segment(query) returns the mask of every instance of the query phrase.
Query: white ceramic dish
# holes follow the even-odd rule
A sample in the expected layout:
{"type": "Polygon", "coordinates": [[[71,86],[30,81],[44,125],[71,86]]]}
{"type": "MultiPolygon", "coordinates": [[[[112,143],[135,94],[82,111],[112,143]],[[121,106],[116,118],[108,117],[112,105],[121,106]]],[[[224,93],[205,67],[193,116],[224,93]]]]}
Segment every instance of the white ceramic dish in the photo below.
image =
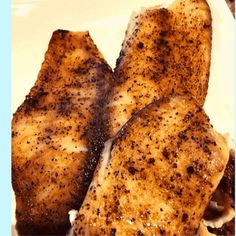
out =
{"type": "MultiPolygon", "coordinates": [[[[138,10],[142,7],[155,6],[165,3],[171,2],[173,0],[122,0],[118,1],[114,0],[69,0],[12,0],[13,37],[12,96],[12,112],[16,111],[17,107],[21,104],[36,80],[39,71],[44,58],[52,32],[57,29],[65,29],[73,31],[89,31],[94,41],[110,65],[114,68],[116,59],[118,56],[130,16],[133,11],[138,10]]],[[[234,104],[235,84],[234,78],[235,72],[234,65],[235,61],[234,54],[235,50],[234,19],[224,0],[208,0],[211,9],[213,21],[213,33],[212,56],[210,80],[208,93],[205,105],[205,109],[210,118],[212,123],[216,130],[224,134],[228,133],[232,139],[235,134],[234,122],[235,118],[234,104]]],[[[14,195],[13,193],[12,224],[15,225],[15,218],[14,214],[15,208],[14,195]]]]}

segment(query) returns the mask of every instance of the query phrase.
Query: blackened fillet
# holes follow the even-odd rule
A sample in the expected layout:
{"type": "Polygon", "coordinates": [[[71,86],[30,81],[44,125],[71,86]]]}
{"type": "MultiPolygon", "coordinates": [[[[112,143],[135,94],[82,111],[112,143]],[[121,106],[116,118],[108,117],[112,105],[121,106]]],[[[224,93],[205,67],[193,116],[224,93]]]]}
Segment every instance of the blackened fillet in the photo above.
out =
{"type": "Polygon", "coordinates": [[[228,149],[225,139],[213,129],[206,114],[193,98],[189,96],[176,96],[156,101],[149,105],[132,117],[115,138],[108,153],[104,155],[88,193],[76,219],[74,229],[74,236],[83,235],[125,236],[142,235],[195,235],[198,229],[200,221],[207,206],[211,196],[223,176],[228,157],[228,149]]]}
{"type": "Polygon", "coordinates": [[[205,0],[176,0],[173,5],[166,8],[159,8],[155,7],[146,9],[132,18],[129,24],[115,70],[115,81],[111,89],[108,101],[108,115],[109,119],[108,128],[110,137],[114,137],[119,130],[131,117],[135,113],[150,103],[155,99],[166,97],[174,93],[184,93],[187,91],[196,98],[200,106],[203,106],[206,97],[210,72],[211,50],[212,22],[210,8],[205,0]]]}
{"type": "Polygon", "coordinates": [[[48,235],[64,234],[70,226],[68,211],[72,209],[79,209],[83,200],[90,182],[106,137],[104,130],[104,122],[101,118],[107,89],[112,75],[112,71],[93,42],[88,32],[72,32],[59,30],[54,32],[49,44],[37,81],[27,97],[14,115],[12,123],[12,182],[16,197],[16,208],[17,228],[19,233],[25,235],[43,234],[48,235]]]}

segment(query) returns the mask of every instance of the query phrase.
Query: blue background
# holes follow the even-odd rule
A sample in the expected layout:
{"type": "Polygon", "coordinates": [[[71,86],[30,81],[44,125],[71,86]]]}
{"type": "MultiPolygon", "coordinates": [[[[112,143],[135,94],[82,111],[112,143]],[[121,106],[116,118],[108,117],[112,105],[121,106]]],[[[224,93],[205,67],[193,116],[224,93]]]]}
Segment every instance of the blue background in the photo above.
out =
{"type": "Polygon", "coordinates": [[[7,0],[0,0],[0,83],[0,125],[0,236],[6,236],[11,235],[11,192],[10,194],[11,186],[11,132],[11,103],[10,99],[11,93],[11,1],[7,0]]]}

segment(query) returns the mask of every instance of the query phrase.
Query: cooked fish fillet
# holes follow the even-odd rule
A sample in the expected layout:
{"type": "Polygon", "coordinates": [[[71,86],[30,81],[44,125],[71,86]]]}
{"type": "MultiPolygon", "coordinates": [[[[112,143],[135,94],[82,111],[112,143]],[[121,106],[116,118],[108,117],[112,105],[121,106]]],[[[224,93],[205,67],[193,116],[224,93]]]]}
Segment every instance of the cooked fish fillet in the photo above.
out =
{"type": "Polygon", "coordinates": [[[202,107],[207,93],[209,76],[211,55],[211,38],[212,34],[211,17],[209,6],[205,0],[178,0],[167,9],[163,8],[150,8],[133,17],[127,30],[126,35],[115,70],[115,82],[111,89],[109,97],[108,111],[109,121],[108,126],[110,137],[114,136],[124,124],[128,121],[131,116],[152,101],[176,92],[184,94],[186,89],[195,97],[202,107]]]}
{"type": "Polygon", "coordinates": [[[53,33],[38,79],[23,103],[14,115],[12,123],[12,182],[16,197],[16,208],[17,228],[20,234],[27,235],[41,234],[50,235],[64,234],[70,226],[68,210],[80,208],[90,182],[106,137],[102,117],[105,95],[112,75],[112,71],[95,45],[87,32],[73,32],[58,30],[53,33]]]}
{"type": "Polygon", "coordinates": [[[199,223],[207,206],[211,196],[223,175],[228,158],[229,151],[225,139],[213,129],[206,114],[193,98],[186,96],[174,96],[153,102],[131,118],[115,138],[112,144],[103,156],[103,159],[88,192],[84,202],[77,216],[74,227],[74,236],[83,235],[114,235],[118,236],[143,235],[194,235],[198,229],[199,223]]]}

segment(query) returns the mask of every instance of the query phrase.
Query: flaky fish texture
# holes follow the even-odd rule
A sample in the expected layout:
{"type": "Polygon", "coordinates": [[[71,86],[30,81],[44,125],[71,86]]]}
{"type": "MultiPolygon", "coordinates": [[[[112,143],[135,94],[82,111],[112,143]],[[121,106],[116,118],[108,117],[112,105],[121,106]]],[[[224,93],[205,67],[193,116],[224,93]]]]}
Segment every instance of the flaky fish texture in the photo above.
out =
{"type": "Polygon", "coordinates": [[[104,122],[101,118],[104,112],[103,107],[112,72],[90,37],[88,32],[73,32],[58,30],[53,33],[43,64],[34,87],[14,115],[12,123],[12,182],[16,198],[16,215],[18,232],[23,235],[63,235],[70,227],[68,210],[80,208],[90,182],[106,137],[104,130],[104,122]]]}
{"type": "Polygon", "coordinates": [[[114,139],[110,149],[105,147],[103,158],[95,175],[93,183],[90,187],[84,202],[77,216],[74,227],[74,236],[83,235],[106,235],[126,236],[135,235],[194,235],[199,227],[199,223],[207,206],[211,196],[223,175],[228,158],[229,151],[225,139],[213,129],[206,114],[193,98],[181,95],[163,99],[153,102],[131,118],[114,139]]]}
{"type": "Polygon", "coordinates": [[[114,137],[119,130],[130,118],[135,113],[155,99],[175,93],[184,93],[187,91],[196,98],[201,107],[203,106],[207,92],[210,71],[211,51],[212,25],[211,13],[208,5],[205,0],[178,0],[167,9],[155,7],[143,10],[140,14],[133,16],[128,27],[122,49],[120,53],[115,70],[115,82],[111,89],[108,101],[108,113],[109,119],[108,128],[110,137],[114,137]]]}

